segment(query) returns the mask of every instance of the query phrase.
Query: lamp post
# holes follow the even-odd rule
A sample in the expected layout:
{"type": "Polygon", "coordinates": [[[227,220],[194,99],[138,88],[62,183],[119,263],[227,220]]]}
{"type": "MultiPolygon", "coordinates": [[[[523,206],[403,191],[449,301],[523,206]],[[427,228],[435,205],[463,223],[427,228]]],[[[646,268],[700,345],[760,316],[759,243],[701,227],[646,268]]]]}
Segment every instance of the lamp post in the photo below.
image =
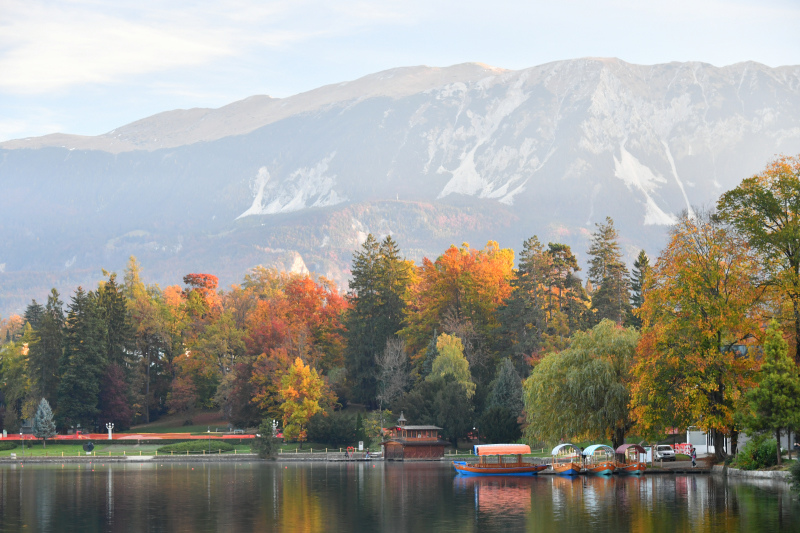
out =
{"type": "Polygon", "coordinates": [[[112,440],[112,429],[114,428],[114,424],[110,422],[106,424],[106,426],[108,433],[108,440],[112,440]]]}

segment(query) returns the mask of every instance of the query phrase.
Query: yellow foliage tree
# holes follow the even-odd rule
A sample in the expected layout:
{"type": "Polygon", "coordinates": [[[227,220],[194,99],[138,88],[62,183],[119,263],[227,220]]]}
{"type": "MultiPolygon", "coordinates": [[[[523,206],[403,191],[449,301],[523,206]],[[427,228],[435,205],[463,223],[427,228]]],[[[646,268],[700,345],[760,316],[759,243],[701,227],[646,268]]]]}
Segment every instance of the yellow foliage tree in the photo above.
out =
{"type": "Polygon", "coordinates": [[[446,376],[452,376],[464,389],[468,399],[472,398],[476,389],[476,385],[472,382],[471,377],[469,363],[463,353],[463,345],[461,340],[457,337],[446,334],[442,334],[437,339],[437,350],[439,354],[434,360],[432,364],[432,370],[427,379],[431,380],[444,378],[446,376]]]}
{"type": "Polygon", "coordinates": [[[646,282],[646,299],[637,312],[643,323],[634,370],[635,381],[631,392],[633,409],[638,423],[646,433],[657,434],[668,428],[695,425],[712,433],[717,454],[721,457],[724,434],[734,427],[734,409],[743,392],[752,386],[756,363],[750,354],[741,355],[732,347],[760,334],[757,320],[759,292],[754,284],[759,271],[757,261],[746,241],[709,213],[694,216],[683,216],[672,230],[669,243],[660,256],[646,282]]]}
{"type": "Polygon", "coordinates": [[[281,379],[280,395],[283,400],[282,404],[284,428],[283,433],[285,438],[300,441],[301,447],[307,436],[306,427],[311,417],[322,410],[320,401],[325,396],[324,391],[325,383],[314,368],[306,364],[298,357],[281,379]]]}

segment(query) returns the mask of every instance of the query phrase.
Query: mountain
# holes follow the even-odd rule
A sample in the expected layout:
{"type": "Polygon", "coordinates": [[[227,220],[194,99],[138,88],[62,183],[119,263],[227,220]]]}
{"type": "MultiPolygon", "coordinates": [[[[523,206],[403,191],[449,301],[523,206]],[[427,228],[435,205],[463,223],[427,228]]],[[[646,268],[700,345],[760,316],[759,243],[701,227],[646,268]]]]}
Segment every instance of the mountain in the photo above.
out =
{"type": "Polygon", "coordinates": [[[773,68],[750,62],[720,68],[696,62],[641,66],[614,59],[584,59],[555,62],[514,72],[480,64],[398,68],[282,99],[254,96],[218,109],[175,110],[149,117],[93,138],[59,134],[0,143],[0,315],[22,310],[31,297],[42,298],[51,285],[67,291],[79,284],[94,286],[102,268],[121,271],[130,254],[142,261],[145,278],[172,285],[190,271],[219,274],[223,285],[238,282],[249,267],[261,264],[318,272],[346,284],[351,255],[367,232],[394,235],[410,259],[439,255],[448,245],[464,242],[480,247],[490,238],[518,250],[527,236],[569,243],[582,255],[595,222],[614,217],[631,260],[641,247],[656,255],[670,224],[681,210],[711,205],[721,193],[763,168],[777,153],[800,154],[800,66],[773,68]]]}

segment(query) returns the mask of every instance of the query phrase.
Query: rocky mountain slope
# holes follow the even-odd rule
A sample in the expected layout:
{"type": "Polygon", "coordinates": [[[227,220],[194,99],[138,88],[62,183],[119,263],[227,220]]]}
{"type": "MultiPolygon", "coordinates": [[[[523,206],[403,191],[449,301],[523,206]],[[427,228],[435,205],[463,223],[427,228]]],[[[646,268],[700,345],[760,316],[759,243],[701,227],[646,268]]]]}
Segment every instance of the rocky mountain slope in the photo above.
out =
{"type": "Polygon", "coordinates": [[[259,263],[312,270],[346,282],[351,254],[366,233],[393,234],[411,259],[437,255],[450,243],[480,246],[489,238],[516,249],[528,235],[570,243],[582,254],[593,226],[607,215],[614,217],[632,256],[640,247],[657,254],[667,228],[681,210],[713,203],[719,194],[760,169],[778,153],[800,153],[800,66],[771,68],[752,62],[720,68],[701,63],[674,63],[650,66],[632,65],[616,59],[576,59],[512,72],[474,63],[445,68],[413,67],[395,69],[283,99],[255,96],[219,109],[176,110],[155,115],[97,137],[55,135],[0,143],[0,315],[23,307],[27,298],[40,297],[53,285],[69,290],[79,283],[93,285],[102,268],[120,270],[131,253],[143,262],[145,276],[161,283],[177,283],[187,271],[220,274],[224,285],[238,281],[247,269],[259,263]]]}

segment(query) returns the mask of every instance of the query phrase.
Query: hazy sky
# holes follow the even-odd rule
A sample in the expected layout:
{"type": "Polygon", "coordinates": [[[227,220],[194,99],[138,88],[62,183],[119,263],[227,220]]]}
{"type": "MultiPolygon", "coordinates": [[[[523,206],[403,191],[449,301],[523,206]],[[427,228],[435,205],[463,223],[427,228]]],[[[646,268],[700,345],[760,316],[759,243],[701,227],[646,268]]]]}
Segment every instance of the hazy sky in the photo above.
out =
{"type": "Polygon", "coordinates": [[[282,97],[397,66],[420,65],[444,66],[474,61],[514,70],[575,57],[616,57],[632,63],[651,64],[672,61],[701,61],[721,66],[751,59],[772,66],[800,64],[800,2],[794,0],[533,0],[520,1],[354,0],[312,1],[228,0],[223,2],[175,0],[169,2],[146,0],[0,0],[0,141],[55,132],[95,135],[155,113],[175,108],[218,107],[256,93],[282,97]]]}

